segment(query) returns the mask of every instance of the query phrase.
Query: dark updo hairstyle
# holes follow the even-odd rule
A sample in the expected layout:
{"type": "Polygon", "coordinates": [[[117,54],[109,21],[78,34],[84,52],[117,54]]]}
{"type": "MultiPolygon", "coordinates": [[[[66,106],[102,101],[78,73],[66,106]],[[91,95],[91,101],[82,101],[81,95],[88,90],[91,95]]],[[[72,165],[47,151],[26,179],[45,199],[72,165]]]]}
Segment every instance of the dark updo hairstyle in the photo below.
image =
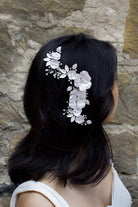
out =
{"type": "Polygon", "coordinates": [[[112,93],[112,91],[117,72],[117,56],[115,48],[110,43],[96,39],[85,34],[78,34],[76,35],[63,36],[50,41],[42,47],[35,57],[30,68],[25,87],[23,100],[24,102],[24,110],[31,126],[30,130],[26,137],[19,142],[9,159],[8,166],[8,171],[12,182],[17,185],[28,180],[35,180],[37,181],[45,175],[58,179],[66,187],[67,181],[73,184],[83,185],[90,184],[97,185],[107,174],[111,168],[110,161],[113,156],[110,141],[102,126],[103,122],[111,112],[114,106],[114,99],[112,93]],[[62,46],[61,62],[65,65],[71,66],[76,63],[78,64],[78,73],[83,70],[86,70],[90,74],[92,82],[92,86],[88,91],[88,98],[90,102],[83,110],[83,114],[87,115],[88,119],[92,120],[92,124],[86,126],[75,123],[76,122],[71,123],[69,118],[63,115],[63,109],[67,109],[69,94],[66,90],[69,85],[68,78],[58,79],[49,74],[47,77],[45,74],[45,63],[43,60],[47,53],[55,50],[58,46],[62,46]]]}

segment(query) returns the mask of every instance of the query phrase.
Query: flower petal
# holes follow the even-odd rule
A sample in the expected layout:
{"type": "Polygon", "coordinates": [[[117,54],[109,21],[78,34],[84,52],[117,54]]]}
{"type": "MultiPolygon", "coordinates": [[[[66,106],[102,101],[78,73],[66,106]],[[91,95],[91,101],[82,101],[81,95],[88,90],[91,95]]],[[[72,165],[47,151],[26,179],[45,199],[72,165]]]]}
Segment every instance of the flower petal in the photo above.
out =
{"type": "Polygon", "coordinates": [[[71,91],[72,90],[72,86],[69,86],[67,89],[67,91],[71,91]]]}
{"type": "Polygon", "coordinates": [[[67,114],[67,117],[72,117],[73,115],[74,114],[69,114],[71,113],[67,114]]]}
{"type": "Polygon", "coordinates": [[[61,73],[60,78],[65,78],[66,76],[66,74],[62,74],[61,73]]]}
{"type": "Polygon", "coordinates": [[[72,123],[75,119],[75,116],[71,117],[71,121],[72,123]]]}
{"type": "Polygon", "coordinates": [[[47,53],[47,57],[50,58],[52,58],[52,55],[49,53],[47,53]]]}
{"type": "Polygon", "coordinates": [[[76,108],[76,102],[69,102],[69,107],[73,109],[76,108]]]}
{"type": "Polygon", "coordinates": [[[60,46],[55,50],[60,53],[61,53],[61,46],[60,46]]]}
{"type": "Polygon", "coordinates": [[[62,55],[57,52],[52,52],[52,58],[56,60],[59,60],[61,56],[62,55]]]}
{"type": "Polygon", "coordinates": [[[77,63],[73,65],[72,68],[72,69],[76,69],[77,67],[77,63]]]}
{"type": "Polygon", "coordinates": [[[46,64],[46,66],[49,66],[50,65],[50,61],[49,60],[46,64]]]}
{"type": "Polygon", "coordinates": [[[65,65],[65,69],[68,73],[69,69],[68,65],[65,65]]]}
{"type": "Polygon", "coordinates": [[[63,69],[60,69],[59,71],[65,74],[67,72],[63,69]]]}
{"type": "Polygon", "coordinates": [[[76,116],[80,116],[80,115],[82,111],[81,109],[75,109],[73,112],[74,115],[76,116]]]}
{"type": "Polygon", "coordinates": [[[85,107],[85,105],[86,105],[84,101],[79,100],[77,103],[77,108],[81,109],[85,107]]]}
{"type": "Polygon", "coordinates": [[[59,67],[59,61],[54,59],[53,58],[50,62],[50,64],[51,68],[55,69],[59,67]]]}
{"type": "Polygon", "coordinates": [[[76,123],[80,124],[84,123],[84,115],[79,115],[81,116],[76,117],[75,122],[76,120],[76,123]]]}
{"type": "Polygon", "coordinates": [[[76,78],[76,72],[72,70],[71,69],[68,73],[68,78],[71,80],[75,80],[76,78]]]}
{"type": "Polygon", "coordinates": [[[46,57],[47,58],[42,59],[45,61],[50,61],[50,59],[46,57]]]}

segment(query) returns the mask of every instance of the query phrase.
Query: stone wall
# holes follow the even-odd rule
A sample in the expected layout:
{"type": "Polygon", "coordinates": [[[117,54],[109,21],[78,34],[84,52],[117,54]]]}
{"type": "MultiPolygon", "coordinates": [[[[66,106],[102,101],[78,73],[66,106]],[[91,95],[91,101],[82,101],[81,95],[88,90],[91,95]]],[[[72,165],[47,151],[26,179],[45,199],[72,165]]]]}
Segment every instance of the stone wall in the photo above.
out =
{"type": "MultiPolygon", "coordinates": [[[[116,115],[113,121],[105,127],[111,138],[114,156],[114,164],[123,181],[132,195],[133,199],[133,207],[137,207],[138,203],[136,196],[138,190],[136,189],[138,185],[137,172],[138,161],[137,156],[138,147],[137,143],[138,127],[138,112],[137,107],[138,103],[137,90],[138,81],[137,77],[138,69],[138,0],[115,0],[104,0],[100,1],[96,0],[42,0],[37,1],[33,0],[13,0],[0,0],[0,35],[1,43],[0,48],[1,52],[0,61],[0,123],[0,191],[10,184],[10,180],[7,174],[7,160],[13,148],[19,140],[23,138],[27,132],[29,128],[27,120],[24,114],[22,101],[24,85],[29,67],[32,59],[41,46],[49,40],[60,35],[85,32],[103,40],[107,40],[114,44],[118,52],[118,67],[119,103],[116,115]]],[[[0,207],[9,207],[10,189],[7,193],[2,195],[0,199],[0,207]]]]}

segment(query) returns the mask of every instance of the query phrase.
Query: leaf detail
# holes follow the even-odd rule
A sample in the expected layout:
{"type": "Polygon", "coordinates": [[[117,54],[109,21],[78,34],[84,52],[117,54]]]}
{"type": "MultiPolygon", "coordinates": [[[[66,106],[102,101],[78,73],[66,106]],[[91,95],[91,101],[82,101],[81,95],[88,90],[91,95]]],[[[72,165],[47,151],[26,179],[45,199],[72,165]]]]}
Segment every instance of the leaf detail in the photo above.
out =
{"type": "Polygon", "coordinates": [[[75,63],[72,67],[72,69],[76,69],[77,67],[77,63],[75,63]]]}
{"type": "Polygon", "coordinates": [[[69,69],[69,68],[66,64],[65,66],[65,69],[68,73],[69,69]]]}
{"type": "Polygon", "coordinates": [[[66,76],[66,74],[62,74],[61,73],[60,78],[65,78],[66,76]]]}

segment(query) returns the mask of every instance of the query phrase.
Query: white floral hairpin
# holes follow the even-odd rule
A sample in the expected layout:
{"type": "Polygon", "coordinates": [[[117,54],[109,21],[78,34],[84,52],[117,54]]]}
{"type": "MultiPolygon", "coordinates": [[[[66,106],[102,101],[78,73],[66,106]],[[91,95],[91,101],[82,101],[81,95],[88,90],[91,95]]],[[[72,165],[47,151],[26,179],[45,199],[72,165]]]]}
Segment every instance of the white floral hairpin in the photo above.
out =
{"type": "Polygon", "coordinates": [[[68,65],[62,66],[62,62],[60,61],[61,57],[61,46],[59,46],[56,50],[55,52],[51,52],[47,53],[45,58],[43,59],[46,63],[46,67],[45,72],[46,70],[46,75],[51,74],[53,75],[53,77],[58,79],[68,77],[69,83],[70,81],[70,86],[68,86],[67,91],[70,92],[69,96],[68,107],[67,109],[63,109],[63,115],[65,115],[70,118],[71,122],[75,122],[82,125],[92,124],[92,120],[87,120],[87,115],[82,115],[82,110],[85,106],[90,104],[89,100],[87,100],[87,92],[86,90],[90,88],[92,84],[91,82],[91,78],[88,72],[84,70],[79,73],[77,73],[77,63],[73,64],[73,65],[70,69],[68,65]]]}

